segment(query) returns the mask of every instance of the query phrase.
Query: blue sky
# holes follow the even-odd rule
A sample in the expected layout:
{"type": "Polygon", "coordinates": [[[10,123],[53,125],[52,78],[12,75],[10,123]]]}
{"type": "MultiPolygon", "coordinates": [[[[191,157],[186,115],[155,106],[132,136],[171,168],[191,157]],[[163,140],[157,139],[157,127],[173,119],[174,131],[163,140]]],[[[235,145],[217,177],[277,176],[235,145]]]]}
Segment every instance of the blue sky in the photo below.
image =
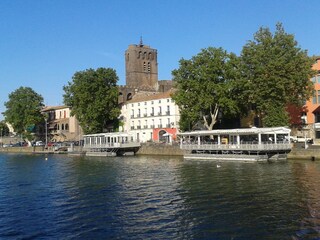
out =
{"type": "MultiPolygon", "coordinates": [[[[319,0],[231,0],[227,1],[209,0],[68,0],[0,0],[0,112],[5,111],[4,102],[9,100],[7,95],[21,86],[30,87],[43,96],[45,105],[58,105],[63,104],[63,86],[71,80],[74,73],[90,68],[109,67],[115,69],[119,77],[119,85],[125,84],[125,72],[124,53],[129,44],[138,44],[142,35],[144,44],[148,45],[158,50],[158,62],[159,80],[171,79],[171,71],[179,67],[178,61],[182,58],[188,59],[200,52],[202,48],[213,47],[221,47],[230,52],[235,52],[238,56],[246,42],[253,39],[253,35],[261,26],[268,27],[273,31],[277,22],[282,22],[286,32],[294,35],[301,48],[308,50],[309,55],[320,55],[320,50],[318,46],[320,37],[319,15],[317,11],[319,4],[319,0]]],[[[0,113],[0,121],[4,117],[0,113]]]]}

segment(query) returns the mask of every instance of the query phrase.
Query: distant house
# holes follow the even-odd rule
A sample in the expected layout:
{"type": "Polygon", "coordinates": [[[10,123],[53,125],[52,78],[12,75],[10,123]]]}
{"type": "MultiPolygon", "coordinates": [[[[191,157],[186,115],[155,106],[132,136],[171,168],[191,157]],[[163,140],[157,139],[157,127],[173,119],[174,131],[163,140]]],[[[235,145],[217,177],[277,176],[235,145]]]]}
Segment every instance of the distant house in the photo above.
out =
{"type": "Polygon", "coordinates": [[[83,132],[75,116],[70,115],[71,109],[67,106],[48,106],[42,109],[42,113],[47,116],[47,127],[48,141],[56,142],[63,141],[78,141],[82,139],[83,132]]]}

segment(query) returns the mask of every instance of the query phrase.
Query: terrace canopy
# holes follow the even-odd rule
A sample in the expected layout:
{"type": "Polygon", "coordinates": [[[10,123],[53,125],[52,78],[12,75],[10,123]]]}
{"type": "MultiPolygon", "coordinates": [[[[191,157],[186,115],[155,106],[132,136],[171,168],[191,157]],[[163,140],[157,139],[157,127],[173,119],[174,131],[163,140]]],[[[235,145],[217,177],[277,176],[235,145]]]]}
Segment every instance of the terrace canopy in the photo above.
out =
{"type": "Polygon", "coordinates": [[[287,136],[286,138],[289,140],[291,130],[289,128],[283,127],[260,128],[253,127],[251,128],[247,128],[229,129],[207,130],[195,131],[179,133],[178,135],[182,137],[197,137],[198,139],[198,144],[200,144],[200,137],[209,136],[217,136],[218,138],[218,142],[216,143],[220,144],[221,142],[220,136],[228,136],[230,143],[231,137],[232,139],[231,143],[235,143],[240,144],[240,136],[249,136],[253,135],[257,137],[257,140],[259,144],[263,141],[262,140],[261,136],[264,135],[269,135],[273,136],[274,142],[275,143],[276,143],[278,135],[287,136]]]}

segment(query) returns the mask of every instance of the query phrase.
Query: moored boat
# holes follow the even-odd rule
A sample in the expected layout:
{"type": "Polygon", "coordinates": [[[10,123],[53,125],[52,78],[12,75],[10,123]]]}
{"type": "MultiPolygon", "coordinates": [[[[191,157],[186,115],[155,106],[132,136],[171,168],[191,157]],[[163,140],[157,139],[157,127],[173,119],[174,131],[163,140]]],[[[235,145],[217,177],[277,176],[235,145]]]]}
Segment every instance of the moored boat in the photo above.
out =
{"type": "Polygon", "coordinates": [[[126,133],[120,132],[112,132],[110,133],[101,133],[84,135],[84,148],[87,156],[110,156],[129,155],[133,155],[137,152],[141,145],[140,143],[134,140],[133,136],[126,133]]]}
{"type": "Polygon", "coordinates": [[[290,129],[285,127],[261,128],[252,127],[254,128],[225,129],[215,130],[207,130],[186,132],[177,134],[180,136],[180,148],[184,150],[184,159],[209,159],[223,161],[262,161],[285,160],[287,159],[287,154],[291,151],[292,145],[290,142],[290,129]]]}

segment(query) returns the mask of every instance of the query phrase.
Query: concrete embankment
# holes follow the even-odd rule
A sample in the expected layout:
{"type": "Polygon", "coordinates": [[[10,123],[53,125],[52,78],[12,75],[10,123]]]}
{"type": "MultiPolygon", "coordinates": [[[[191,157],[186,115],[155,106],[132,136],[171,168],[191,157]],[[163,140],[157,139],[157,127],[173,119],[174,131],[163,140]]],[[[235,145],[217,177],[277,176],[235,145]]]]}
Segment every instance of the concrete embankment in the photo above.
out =
{"type": "Polygon", "coordinates": [[[183,152],[179,147],[179,145],[174,145],[150,143],[145,143],[144,145],[143,143],[139,150],[136,154],[139,155],[158,155],[177,156],[183,156],[183,152]]]}
{"type": "Polygon", "coordinates": [[[296,159],[313,160],[320,160],[320,148],[316,147],[311,147],[307,149],[305,149],[301,147],[294,147],[288,155],[288,160],[292,159],[296,159]]]}
{"type": "MultiPolygon", "coordinates": [[[[56,154],[65,153],[69,153],[66,151],[54,151],[53,147],[50,147],[47,149],[46,150],[44,146],[35,146],[31,147],[0,147],[0,154],[1,152],[8,153],[16,153],[35,154],[49,154],[58,153],[56,154]]],[[[76,152],[80,154],[81,150],[79,147],[74,147],[72,154],[76,152]]]]}
{"type": "MultiPolygon", "coordinates": [[[[139,155],[146,155],[179,156],[183,156],[183,151],[179,147],[179,145],[155,144],[157,143],[144,143],[136,154],[139,155]]],[[[288,155],[288,160],[292,159],[315,160],[320,161],[320,146],[310,146],[307,150],[300,146],[295,146],[292,150],[288,155]]],[[[43,153],[41,154],[50,153],[69,153],[66,151],[61,152],[57,151],[52,151],[54,150],[49,148],[47,151],[43,146],[39,146],[35,147],[16,147],[0,148],[0,152],[11,153],[21,153],[32,154],[43,153]]],[[[75,147],[74,152],[81,153],[81,149],[75,147]]]]}
{"type": "Polygon", "coordinates": [[[48,151],[45,151],[44,146],[36,146],[34,147],[6,147],[0,148],[0,152],[11,153],[36,153],[38,152],[45,153],[48,151]]]}

